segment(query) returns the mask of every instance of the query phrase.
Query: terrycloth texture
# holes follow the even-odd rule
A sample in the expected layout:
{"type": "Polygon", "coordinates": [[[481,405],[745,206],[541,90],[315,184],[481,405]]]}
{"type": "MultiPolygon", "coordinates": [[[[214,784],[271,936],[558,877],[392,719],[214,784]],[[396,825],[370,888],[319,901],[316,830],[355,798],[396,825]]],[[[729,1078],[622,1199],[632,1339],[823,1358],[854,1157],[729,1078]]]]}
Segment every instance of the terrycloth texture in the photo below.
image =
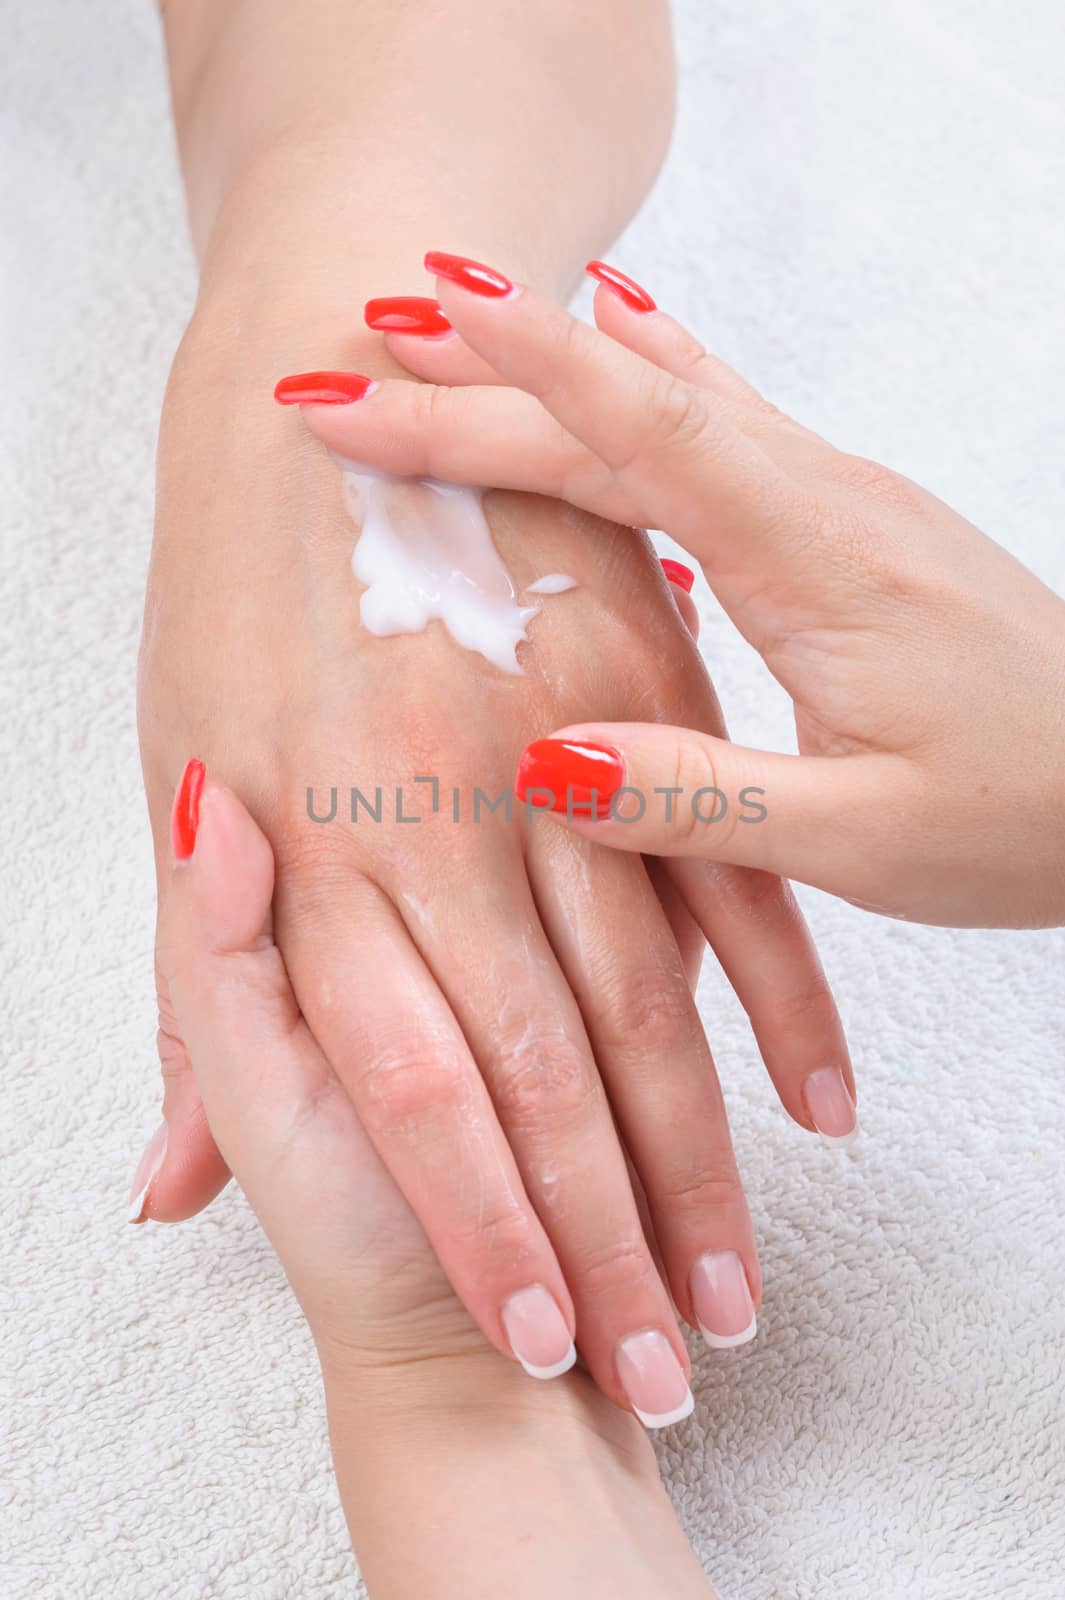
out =
{"type": "MultiPolygon", "coordinates": [[[[158,1106],[151,992],[153,877],[134,740],[134,663],[151,512],[153,435],[165,373],[193,293],[156,27],[149,0],[41,1],[4,8],[4,522],[14,527],[0,625],[10,659],[0,733],[4,778],[4,1041],[11,1054],[2,1078],[4,1388],[14,1388],[1,1445],[5,1596],[128,1600],[337,1600],[357,1588],[327,1458],[324,1418],[309,1338],[246,1205],[235,1192],[181,1230],[125,1227],[124,1184],[158,1106]]],[[[663,1467],[687,1526],[726,1600],[1049,1600],[1061,1596],[1065,1501],[1061,1408],[1065,1210],[1065,936],[921,932],[804,895],[850,1022],[866,1132],[856,1155],[826,1151],[779,1112],[734,1001],[713,974],[702,990],[765,1254],[766,1296],[758,1342],[740,1353],[697,1354],[696,1418],[662,1439],[663,1467]]],[[[685,0],[678,19],[684,95],[673,157],[648,209],[613,255],[788,409],[841,443],[894,464],[973,515],[1057,587],[1065,586],[1062,522],[1062,16],[1054,1],[898,0],[895,5],[685,0]]],[[[785,700],[708,605],[704,641],[738,738],[789,744],[785,700]]]]}

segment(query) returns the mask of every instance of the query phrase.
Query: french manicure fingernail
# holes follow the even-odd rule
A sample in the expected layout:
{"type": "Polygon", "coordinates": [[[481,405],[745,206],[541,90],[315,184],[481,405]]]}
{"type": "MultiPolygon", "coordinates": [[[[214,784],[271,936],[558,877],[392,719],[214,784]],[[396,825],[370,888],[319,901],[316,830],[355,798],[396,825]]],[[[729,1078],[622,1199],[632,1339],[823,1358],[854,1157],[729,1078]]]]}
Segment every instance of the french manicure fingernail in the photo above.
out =
{"type": "Polygon", "coordinates": [[[543,738],[527,746],[520,759],[515,785],[515,795],[534,809],[549,810],[567,815],[587,813],[599,820],[609,816],[612,797],[623,784],[624,768],[620,753],[612,747],[587,742],[543,738]]]}
{"type": "Polygon", "coordinates": [[[693,587],[695,578],[694,571],[682,563],[670,558],[661,558],[661,565],[669,581],[690,594],[693,587]]]}
{"type": "Polygon", "coordinates": [[[528,1375],[538,1379],[552,1379],[570,1370],[576,1362],[577,1353],[567,1325],[557,1302],[544,1286],[537,1284],[521,1290],[510,1296],[502,1310],[502,1320],[512,1351],[528,1375]]]}
{"type": "Polygon", "coordinates": [[[509,279],[494,269],[472,259],[437,251],[429,251],[424,258],[425,268],[435,276],[444,278],[465,290],[489,298],[500,298],[513,294],[517,288],[509,279]]]}
{"type": "Polygon", "coordinates": [[[803,1085],[803,1095],[807,1111],[823,1143],[831,1147],[844,1147],[853,1143],[858,1133],[857,1113],[842,1070],[836,1066],[819,1069],[808,1076],[803,1085]]]}
{"type": "Polygon", "coordinates": [[[187,860],[193,855],[199,823],[199,809],[205,774],[204,764],[195,758],[187,762],[176,791],[171,816],[171,841],[174,858],[179,862],[187,860]]]}
{"type": "Polygon", "coordinates": [[[649,1330],[628,1336],[620,1342],[617,1352],[617,1370],[622,1387],[639,1420],[649,1429],[665,1427],[687,1418],[694,1410],[694,1400],[684,1372],[668,1340],[658,1330],[649,1330]]]}
{"type": "Polygon", "coordinates": [[[648,313],[657,310],[656,303],[649,293],[633,279],[616,268],[600,260],[592,260],[586,264],[586,272],[613,292],[629,309],[641,313],[648,313]]]}
{"type": "Polygon", "coordinates": [[[737,1252],[726,1250],[706,1253],[698,1259],[692,1271],[690,1286],[697,1319],[706,1343],[713,1349],[726,1349],[742,1345],[755,1337],[757,1327],[755,1310],[743,1263],[737,1252]]]}
{"type": "Polygon", "coordinates": [[[394,296],[371,299],[366,303],[364,312],[366,324],[373,330],[395,332],[426,337],[437,337],[452,332],[452,324],[433,298],[409,296],[394,296]]]}
{"type": "Polygon", "coordinates": [[[139,1223],[145,1220],[144,1214],[150,1188],[162,1165],[166,1154],[168,1134],[167,1123],[163,1121],[152,1136],[145,1148],[138,1164],[130,1190],[127,1209],[127,1220],[132,1223],[139,1223]]]}
{"type": "Polygon", "coordinates": [[[331,405],[349,404],[364,398],[378,387],[376,381],[364,375],[353,373],[325,371],[289,375],[279,380],[274,389],[274,398],[281,406],[308,403],[331,405]]]}

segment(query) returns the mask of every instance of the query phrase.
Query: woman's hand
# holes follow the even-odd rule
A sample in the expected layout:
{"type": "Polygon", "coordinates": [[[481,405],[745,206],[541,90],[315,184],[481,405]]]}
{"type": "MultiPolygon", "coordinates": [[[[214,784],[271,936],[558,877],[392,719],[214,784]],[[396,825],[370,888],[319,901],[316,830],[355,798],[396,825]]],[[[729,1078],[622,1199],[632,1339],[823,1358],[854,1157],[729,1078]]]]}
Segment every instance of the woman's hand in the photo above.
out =
{"type": "MultiPolygon", "coordinates": [[[[187,755],[197,753],[243,797],[270,841],[277,866],[274,935],[302,1014],[464,1302],[495,1347],[549,1371],[571,1359],[573,1338],[606,1394],[659,1420],[688,1405],[688,1361],[671,1300],[718,1345],[750,1336],[760,1290],[756,1252],[717,1080],[663,901],[680,900],[670,882],[657,895],[643,863],[498,810],[471,822],[471,793],[507,794],[527,738],[588,715],[656,716],[724,733],[712,691],[652,551],[627,532],[525,496],[490,497],[495,536],[518,589],[548,569],[572,572],[580,587],[545,606],[533,625],[524,678],[505,677],[435,628],[416,636],[380,640],[361,629],[350,557],[354,535],[334,463],[270,397],[281,356],[352,348],[327,311],[257,313],[254,336],[241,322],[201,312],[177,361],[165,409],[159,455],[159,511],[144,638],[140,708],[144,764],[161,881],[165,881],[169,801],[187,755]],[[512,1298],[539,1284],[546,1291],[537,1354],[508,1330],[512,1298]],[[651,1330],[660,1365],[653,1386],[623,1358],[651,1330]],[[380,822],[350,820],[350,787],[386,797],[380,822]],[[627,1160],[646,1194],[666,1283],[645,1238],[627,1160]],[[324,816],[335,785],[338,815],[326,826],[308,819],[307,788],[324,816]],[[433,812],[431,789],[416,777],[439,778],[441,807],[433,812]],[[460,789],[462,821],[453,821],[451,788],[460,789]]],[[[838,1017],[794,901],[776,880],[754,872],[701,869],[685,885],[680,920],[694,914],[722,956],[788,1110],[811,1127],[803,1085],[826,1068],[851,1083],[838,1017]]],[[[165,981],[159,982],[167,1141],[137,1178],[133,1215],[171,1221],[200,1208],[227,1178],[210,1138],[165,981]]],[[[380,339],[363,333],[362,358],[381,360],[380,339]]]]}
{"type": "Polygon", "coordinates": [[[530,289],[518,291],[491,270],[434,257],[440,304],[460,337],[432,341],[393,334],[391,350],[422,376],[483,385],[451,389],[385,383],[358,405],[304,408],[309,425],[330,447],[381,469],[548,493],[618,522],[663,527],[697,557],[718,599],[794,700],[799,757],[736,748],[699,729],[581,721],[532,746],[523,759],[521,785],[539,788],[578,834],[625,849],[763,868],[802,880],[888,915],[947,925],[1041,926],[1065,922],[1065,604],[992,541],[926,491],[875,463],[844,454],[775,409],[621,276],[597,265],[596,333],[530,289]],[[607,815],[588,819],[589,789],[607,815]]]}
{"type": "Polygon", "coordinates": [[[306,1316],[322,1363],[339,1488],[364,1576],[374,1596],[556,1596],[713,1597],[658,1482],[653,1453],[636,1420],[612,1407],[581,1371],[561,1383],[537,1386],[488,1347],[450,1289],[428,1242],[370,1144],[352,1104],[301,1015],[272,933],[273,858],[268,842],[232,792],[202,774],[195,817],[180,798],[175,811],[177,865],[164,868],[158,949],[161,974],[173,1002],[175,1032],[191,1060],[213,1134],[278,1252],[306,1316]]]}

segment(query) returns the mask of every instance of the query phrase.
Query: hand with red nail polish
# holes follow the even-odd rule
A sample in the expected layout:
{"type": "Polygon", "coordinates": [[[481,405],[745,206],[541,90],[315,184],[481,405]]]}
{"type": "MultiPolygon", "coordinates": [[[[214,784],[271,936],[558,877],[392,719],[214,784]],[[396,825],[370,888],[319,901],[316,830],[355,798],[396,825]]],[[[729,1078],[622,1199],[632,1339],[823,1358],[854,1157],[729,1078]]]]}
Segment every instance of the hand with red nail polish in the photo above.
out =
{"type": "MultiPolygon", "coordinates": [[[[361,627],[350,553],[356,536],[334,462],[308,443],[302,419],[371,412],[388,392],[382,341],[433,345],[390,330],[348,334],[318,354],[301,342],[300,372],[279,382],[273,356],[232,447],[228,388],[217,385],[218,410],[172,381],[161,445],[162,497],[143,654],[142,730],[158,857],[171,858],[164,820],[190,750],[247,798],[276,855],[276,942],[302,1013],[483,1336],[538,1376],[565,1370],[577,1346],[597,1385],[618,1406],[659,1416],[626,1387],[625,1341],[660,1334],[685,1385],[688,1367],[675,1308],[697,1327],[693,1271],[708,1253],[732,1252],[741,1261],[754,1305],[761,1298],[758,1258],[714,1066],[690,990],[702,943],[708,938],[744,1003],[781,1098],[799,1124],[814,1131],[801,1086],[809,1072],[847,1059],[839,1018],[795,904],[751,874],[681,876],[589,847],[580,872],[550,845],[554,824],[513,795],[514,771],[528,732],[602,712],[647,712],[724,732],[719,710],[691,639],[695,619],[682,565],[664,569],[645,539],[606,522],[575,521],[548,500],[504,494],[485,501],[492,532],[519,591],[547,570],[572,573],[578,587],[543,604],[522,650],[526,676],[508,679],[457,646],[442,629],[382,640],[361,627]],[[627,1163],[632,1160],[648,1196],[666,1281],[645,1235],[627,1163]],[[668,1085],[638,1069],[644,1054],[661,1055],[663,1015],[670,1026],[668,1085]],[[779,996],[817,989],[824,997],[794,1024],[779,996]],[[469,811],[476,790],[498,808],[475,826],[469,811]],[[601,945],[593,976],[581,927],[594,925],[601,945]],[[683,1204],[671,1201],[678,1173],[686,1173],[683,1204]],[[642,1003],[650,980],[658,997],[650,1014],[642,1003]],[[552,1149],[547,1176],[537,1152],[552,1149]]],[[[160,978],[161,1045],[168,1057],[165,1148],[154,1147],[139,1215],[151,1223],[189,1214],[226,1180],[227,1163],[206,1136],[173,997],[160,978]]],[[[187,778],[174,813],[174,854],[188,857],[195,807],[187,778]]],[[[485,296],[439,276],[438,291],[500,312],[523,297],[485,296]]]]}
{"type": "MultiPolygon", "coordinates": [[[[668,780],[684,792],[670,808],[650,801],[640,817],[557,815],[568,825],[631,852],[693,858],[790,876],[894,917],[956,925],[1048,926],[1065,922],[1065,746],[1059,715],[1065,681],[1065,603],[965,520],[903,477],[837,450],[777,410],[676,323],[628,276],[595,260],[587,268],[598,281],[594,330],[534,291],[486,299],[457,273],[439,284],[440,303],[459,337],[437,362],[403,358],[410,369],[439,383],[480,385],[438,389],[431,408],[404,383],[384,384],[371,416],[308,412],[307,423],[326,442],[390,472],[417,473],[427,459],[446,478],[563,496],[585,512],[665,529],[698,560],[715,597],[794,699],[799,756],[738,749],[704,730],[587,721],[558,728],[557,746],[610,745],[622,758],[625,787],[650,796],[668,780]],[[1033,788],[1030,751],[1047,753],[1033,788]]],[[[844,1063],[825,1061],[824,1070],[841,1074],[853,1124],[853,1086],[844,1063]]],[[[802,1120],[824,1132],[804,1092],[802,1120]]],[[[687,571],[670,563],[666,574],[683,590],[687,571]]],[[[829,1138],[843,1137],[837,1105],[829,1138]]]]}

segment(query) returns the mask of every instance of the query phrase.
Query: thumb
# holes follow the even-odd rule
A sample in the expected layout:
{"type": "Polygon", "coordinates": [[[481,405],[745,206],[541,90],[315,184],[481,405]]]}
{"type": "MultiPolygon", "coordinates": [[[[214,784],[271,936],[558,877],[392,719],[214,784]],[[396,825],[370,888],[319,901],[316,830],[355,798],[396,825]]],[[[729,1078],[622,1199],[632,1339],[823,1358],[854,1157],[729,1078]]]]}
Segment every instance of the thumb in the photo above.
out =
{"type": "Polygon", "coordinates": [[[528,746],[521,757],[515,788],[528,813],[541,810],[598,843],[655,856],[694,856],[759,869],[807,883],[848,898],[863,898],[870,888],[870,866],[876,867],[875,820],[883,810],[886,786],[897,782],[896,759],[875,753],[832,758],[783,755],[741,747],[699,731],[655,724],[578,724],[528,746]]]}
{"type": "Polygon", "coordinates": [[[274,856],[269,842],[234,792],[205,776],[192,816],[173,830],[174,861],[158,940],[159,960],[210,1127],[225,1160],[262,1215],[261,1199],[276,1183],[275,1161],[310,1106],[325,1100],[335,1087],[331,1072],[302,1018],[280,953],[272,938],[271,905],[274,882],[274,856]]]}

